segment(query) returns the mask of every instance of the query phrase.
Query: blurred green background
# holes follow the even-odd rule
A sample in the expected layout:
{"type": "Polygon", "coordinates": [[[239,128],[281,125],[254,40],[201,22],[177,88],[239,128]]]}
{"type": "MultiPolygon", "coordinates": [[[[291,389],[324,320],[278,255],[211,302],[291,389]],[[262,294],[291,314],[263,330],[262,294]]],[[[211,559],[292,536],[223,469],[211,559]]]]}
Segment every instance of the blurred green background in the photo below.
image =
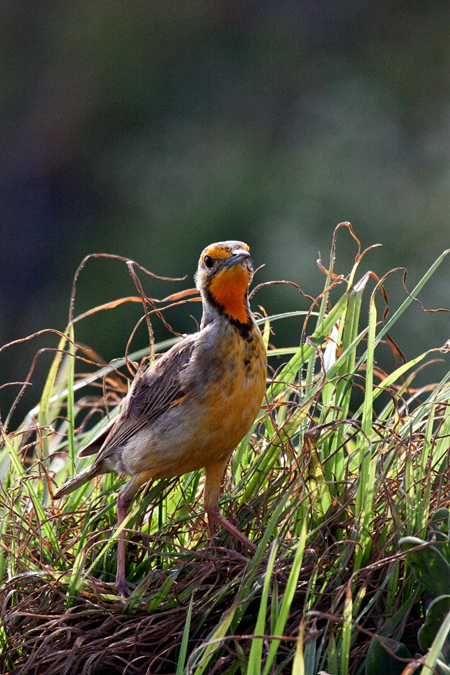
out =
{"type": "MultiPolygon", "coordinates": [[[[191,285],[200,251],[211,242],[235,237],[250,244],[255,266],[265,263],[256,280],[291,279],[310,295],[318,295],[325,279],[316,264],[319,250],[326,265],[336,223],[349,219],[364,247],[378,242],[384,246],[369,253],[361,269],[373,269],[380,275],[396,265],[408,268],[410,289],[450,241],[450,3],[434,1],[295,0],[156,0],[121,2],[114,0],[0,1],[1,136],[0,173],[0,345],[47,327],[63,330],[67,322],[71,284],[76,267],[87,253],[108,252],[130,257],[158,274],[190,277],[182,283],[143,281],[148,294],[158,298],[191,285]]],[[[97,304],[136,292],[123,262],[98,260],[89,262],[79,281],[76,315],[97,304]]],[[[82,323],[76,335],[107,359],[122,355],[140,309],[127,307],[82,323]]],[[[424,314],[415,306],[394,334],[410,359],[428,347],[443,345],[448,336],[448,314],[424,314]]],[[[37,348],[57,345],[57,338],[46,336],[0,353],[0,383],[24,379],[37,348]]],[[[254,304],[262,303],[269,313],[308,307],[293,288],[279,287],[258,293],[254,304]]],[[[450,267],[445,262],[422,296],[428,307],[446,307],[450,267]]],[[[357,249],[344,231],[338,239],[337,273],[348,273],[357,249]]],[[[201,307],[194,305],[168,315],[177,331],[193,331],[201,307]]],[[[393,305],[405,297],[399,273],[386,284],[393,305]]],[[[18,386],[0,389],[3,417],[18,386]]],[[[298,320],[280,340],[297,342],[300,328],[298,320]]],[[[52,356],[44,354],[37,363],[36,380],[44,373],[52,356]]],[[[23,399],[35,403],[40,395],[36,388],[23,399]]],[[[145,345],[144,328],[132,346],[145,345]]],[[[156,338],[167,337],[159,323],[156,338]]]]}

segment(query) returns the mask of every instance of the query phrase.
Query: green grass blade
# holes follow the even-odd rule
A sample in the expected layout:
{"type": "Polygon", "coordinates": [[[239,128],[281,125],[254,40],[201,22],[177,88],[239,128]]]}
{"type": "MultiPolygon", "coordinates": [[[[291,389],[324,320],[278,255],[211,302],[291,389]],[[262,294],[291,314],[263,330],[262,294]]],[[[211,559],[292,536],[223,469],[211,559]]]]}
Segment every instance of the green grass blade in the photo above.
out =
{"type": "Polygon", "coordinates": [[[294,658],[292,667],[292,671],[291,675],[305,675],[305,664],[303,650],[304,624],[303,620],[300,626],[294,658]]]}
{"type": "Polygon", "coordinates": [[[273,568],[278,548],[278,544],[275,539],[272,546],[266,570],[263,590],[257,619],[254,632],[255,636],[253,639],[249,657],[247,675],[260,675],[261,671],[261,666],[263,643],[263,638],[256,637],[264,635],[265,631],[268,598],[272,576],[273,568]]]}
{"type": "Polygon", "coordinates": [[[442,623],[437,633],[420,672],[420,675],[428,675],[432,672],[448,634],[450,630],[450,612],[449,612],[442,623]]]}
{"type": "Polygon", "coordinates": [[[371,298],[369,316],[369,325],[366,366],[366,380],[361,429],[361,436],[359,456],[360,477],[356,495],[356,508],[355,516],[360,518],[360,538],[359,545],[355,552],[354,571],[359,569],[362,561],[367,555],[370,548],[371,540],[369,529],[369,524],[372,518],[372,508],[375,479],[375,464],[372,457],[373,404],[373,374],[377,316],[375,300],[376,292],[375,288],[371,298]]]}
{"type": "Polygon", "coordinates": [[[73,323],[69,329],[69,353],[70,353],[68,374],[67,381],[67,408],[68,430],[68,443],[69,457],[73,463],[75,460],[75,445],[74,434],[75,424],[74,401],[74,390],[75,368],[75,355],[74,332],[73,323]]]}
{"type": "Polygon", "coordinates": [[[81,580],[82,578],[83,566],[86,556],[85,547],[90,527],[90,523],[89,522],[91,510],[89,507],[85,517],[83,526],[75,555],[75,558],[66,595],[67,599],[66,604],[66,608],[70,607],[73,603],[74,598],[78,597],[82,585],[81,580]]]}
{"type": "MultiPolygon", "coordinates": [[[[28,417],[38,416],[38,423],[40,427],[45,428],[50,422],[50,408],[51,400],[54,389],[56,379],[63,355],[63,350],[68,337],[64,336],[60,340],[43,390],[39,405],[30,413],[28,417]]],[[[48,453],[48,441],[44,433],[42,440],[44,453],[46,457],[48,453]]]]}
{"type": "Polygon", "coordinates": [[[293,435],[301,423],[306,417],[309,409],[313,401],[309,400],[297,408],[283,428],[282,435],[276,435],[274,439],[259,462],[254,466],[247,486],[240,500],[241,505],[247,503],[251,497],[257,492],[259,487],[264,481],[273,466],[278,458],[281,452],[285,438],[293,435]]]}
{"type": "MultiPolygon", "coordinates": [[[[379,344],[384,337],[391,329],[412,302],[413,302],[427,282],[438,268],[450,251],[450,249],[447,249],[441,254],[423,276],[405,300],[385,324],[378,334],[375,341],[375,347],[379,344]]],[[[363,354],[360,359],[358,365],[364,362],[366,358],[366,354],[363,354]]]]}
{"type": "MultiPolygon", "coordinates": [[[[311,356],[315,355],[316,351],[314,347],[309,345],[303,345],[281,371],[277,379],[277,381],[268,393],[269,402],[275,400],[284,390],[285,384],[291,382],[301,368],[304,363],[306,363],[311,356]]],[[[345,293],[339,300],[313,334],[310,339],[314,344],[321,345],[324,340],[331,331],[334,325],[338,320],[347,306],[349,294],[345,293]]]]}
{"type": "Polygon", "coordinates": [[[209,638],[201,660],[194,673],[194,675],[202,675],[208,667],[214,653],[227,633],[232,621],[237,608],[235,604],[227,612],[209,638]]]}
{"type": "MultiPolygon", "coordinates": [[[[51,524],[49,523],[40,499],[36,493],[30,480],[23,480],[22,484],[24,484],[35,511],[45,535],[55,551],[60,551],[60,547],[51,524]]],[[[0,427],[0,433],[3,441],[8,451],[11,461],[11,465],[19,478],[25,479],[26,473],[24,468],[21,463],[16,451],[8,436],[2,427],[0,427]]]]}
{"type": "Polygon", "coordinates": [[[185,666],[188,646],[190,629],[194,597],[195,596],[191,595],[191,599],[189,605],[186,617],[185,627],[184,627],[182,640],[180,648],[180,651],[177,663],[176,675],[183,675],[184,670],[185,666]]]}
{"type": "Polygon", "coordinates": [[[352,622],[353,607],[351,587],[349,584],[346,591],[346,598],[344,607],[342,635],[341,654],[341,675],[347,675],[349,664],[349,657],[351,644],[352,630],[353,627],[352,622]]]}
{"type": "MultiPolygon", "coordinates": [[[[291,571],[289,576],[275,629],[275,636],[282,636],[294,596],[300,572],[306,540],[307,529],[305,520],[303,523],[302,529],[295,556],[291,571]]],[[[268,675],[280,644],[280,640],[275,637],[271,643],[264,670],[262,675],[268,675]]]]}

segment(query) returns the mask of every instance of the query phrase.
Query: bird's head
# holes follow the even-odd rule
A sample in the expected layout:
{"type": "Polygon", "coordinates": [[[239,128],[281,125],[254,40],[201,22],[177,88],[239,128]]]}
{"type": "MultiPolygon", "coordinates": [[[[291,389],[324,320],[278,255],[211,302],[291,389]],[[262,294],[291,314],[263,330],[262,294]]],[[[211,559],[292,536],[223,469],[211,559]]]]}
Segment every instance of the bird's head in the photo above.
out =
{"type": "Polygon", "coordinates": [[[200,257],[197,271],[195,277],[196,285],[204,300],[211,303],[233,320],[243,324],[249,323],[249,310],[247,297],[248,287],[253,277],[253,270],[248,245],[239,241],[227,241],[213,244],[204,249],[200,257]]]}

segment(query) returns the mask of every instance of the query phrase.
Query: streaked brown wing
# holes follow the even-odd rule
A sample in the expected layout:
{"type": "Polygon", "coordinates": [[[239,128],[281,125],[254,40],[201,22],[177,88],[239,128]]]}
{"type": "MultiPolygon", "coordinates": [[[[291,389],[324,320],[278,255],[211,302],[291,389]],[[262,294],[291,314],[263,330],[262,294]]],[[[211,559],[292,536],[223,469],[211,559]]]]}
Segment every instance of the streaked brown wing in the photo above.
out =
{"type": "Polygon", "coordinates": [[[83,457],[92,455],[98,453],[105,441],[112,428],[112,427],[116,420],[114,419],[107,423],[104,428],[97,437],[96,437],[78,453],[78,457],[83,457]]]}
{"type": "Polygon", "coordinates": [[[135,380],[127,398],[127,402],[122,414],[136,422],[144,418],[148,425],[152,422],[179,399],[185,396],[186,392],[181,389],[180,374],[191,358],[195,343],[194,339],[188,338],[173,347],[151,367],[145,371],[135,380]]]}
{"type": "MultiPolygon", "coordinates": [[[[174,405],[180,402],[189,392],[183,390],[180,380],[180,374],[191,358],[195,343],[195,339],[187,338],[172,348],[149,368],[135,377],[129,393],[125,399],[122,411],[110,430],[96,459],[96,463],[111,455],[114,449],[127,442],[134,434],[153,423],[160,415],[174,405]]],[[[88,445],[82,452],[83,456],[90,453],[88,445]]]]}

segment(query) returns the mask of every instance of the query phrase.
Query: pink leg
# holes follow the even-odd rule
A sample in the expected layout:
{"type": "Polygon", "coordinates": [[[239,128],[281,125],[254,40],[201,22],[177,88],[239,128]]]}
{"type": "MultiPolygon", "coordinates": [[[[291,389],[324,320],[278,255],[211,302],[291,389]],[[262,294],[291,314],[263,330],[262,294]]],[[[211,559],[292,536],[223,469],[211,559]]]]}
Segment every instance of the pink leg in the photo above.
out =
{"type": "MultiPolygon", "coordinates": [[[[129,507],[141,485],[145,482],[150,479],[150,475],[146,472],[133,476],[119,493],[117,497],[117,514],[118,526],[122,523],[126,517],[129,507]]],[[[115,585],[120,595],[125,598],[130,597],[130,591],[127,584],[126,575],[126,534],[124,530],[119,535],[118,542],[117,573],[115,585]]]]}
{"type": "Polygon", "coordinates": [[[222,515],[217,505],[220,493],[222,477],[229,459],[225,458],[220,461],[205,468],[205,493],[204,508],[208,516],[209,524],[213,519],[217,522],[232,535],[247,547],[251,552],[255,552],[257,548],[245,535],[222,515]]]}
{"type": "Polygon", "coordinates": [[[208,516],[209,523],[211,524],[211,520],[215,520],[217,522],[232,535],[247,547],[250,551],[254,553],[257,549],[256,545],[252,542],[237,528],[224,517],[220,512],[219,507],[209,507],[205,505],[205,510],[208,516]]]}

